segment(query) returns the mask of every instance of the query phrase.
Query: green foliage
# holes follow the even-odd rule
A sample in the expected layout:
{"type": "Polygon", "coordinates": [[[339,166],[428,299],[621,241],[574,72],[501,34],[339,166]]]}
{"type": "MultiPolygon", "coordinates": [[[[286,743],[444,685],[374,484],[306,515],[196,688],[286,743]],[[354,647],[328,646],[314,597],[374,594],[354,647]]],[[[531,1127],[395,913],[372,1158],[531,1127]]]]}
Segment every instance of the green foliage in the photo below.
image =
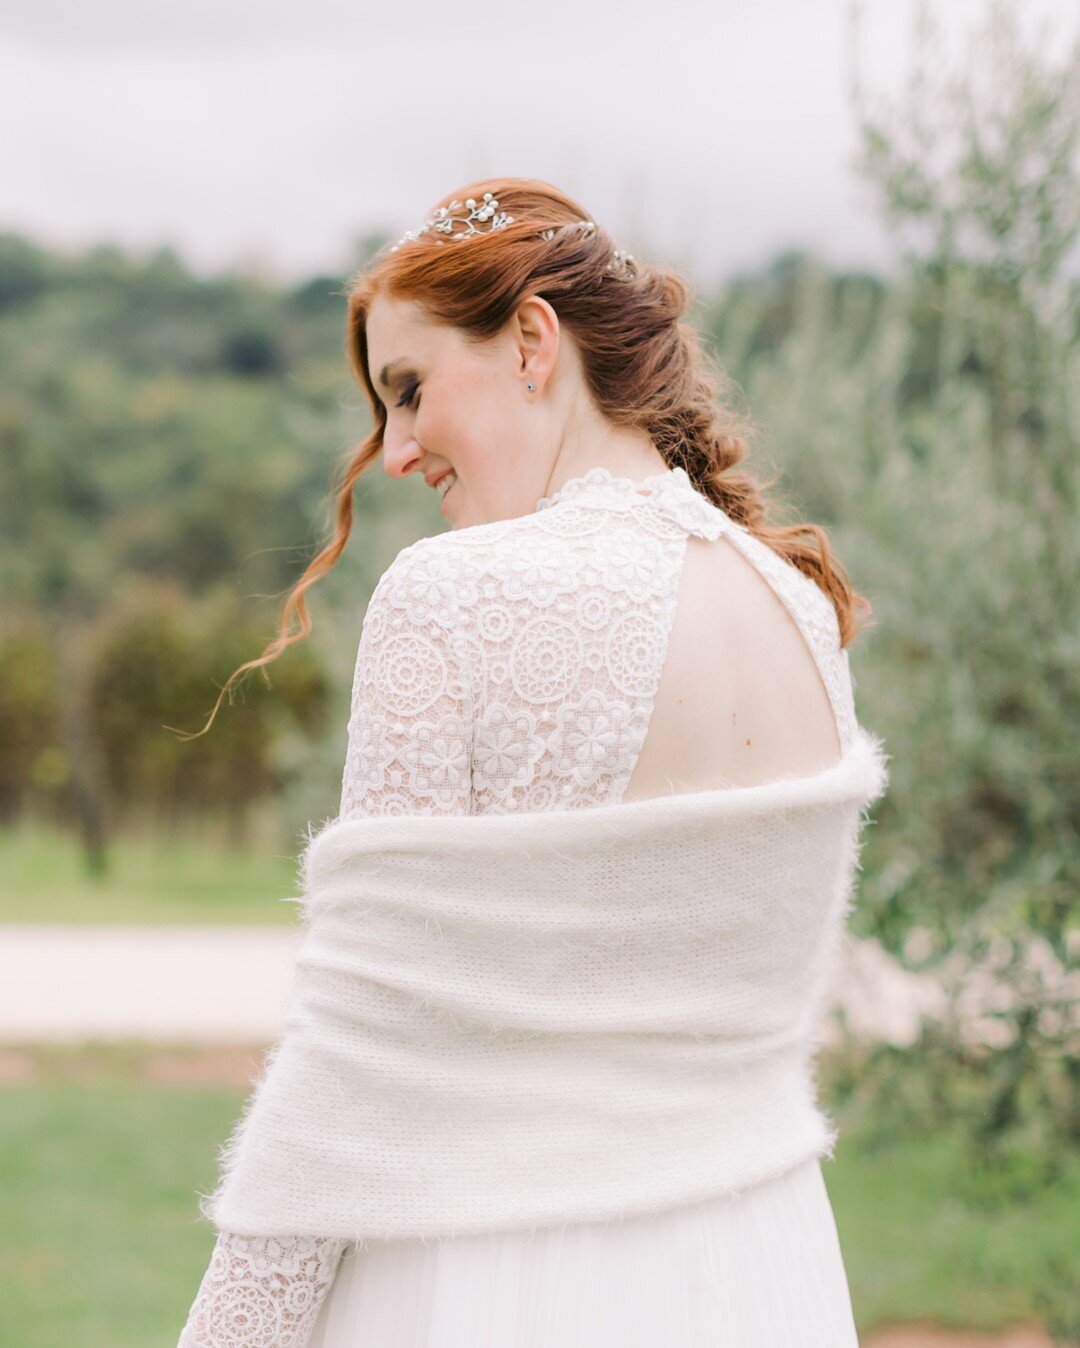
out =
{"type": "Polygon", "coordinates": [[[35,299],[48,286],[50,273],[50,257],[45,251],[19,236],[4,234],[0,236],[0,312],[17,308],[35,299]]]}
{"type": "MultiPolygon", "coordinates": [[[[184,744],[176,732],[201,729],[225,678],[277,636],[278,610],[257,622],[235,586],[240,577],[275,600],[284,594],[311,549],[330,474],[332,449],[346,441],[340,337],[309,297],[284,296],[244,277],[205,281],[191,276],[168,249],[139,264],[111,247],[65,257],[6,235],[0,241],[0,337],[7,355],[0,378],[0,583],[6,602],[0,641],[0,814],[10,820],[43,809],[79,823],[92,870],[104,871],[109,828],[167,812],[229,812],[235,837],[246,835],[248,810],[290,788],[297,775],[296,736],[321,734],[328,721],[330,680],[324,639],[310,640],[283,654],[267,673],[250,672],[234,687],[207,735],[184,744]]],[[[354,606],[338,640],[354,655],[360,606],[354,606]]]]}
{"type": "Polygon", "coordinates": [[[62,754],[57,747],[60,741],[59,694],[54,664],[47,642],[41,634],[27,630],[13,633],[0,646],[0,817],[9,822],[15,817],[24,794],[39,791],[44,795],[61,783],[66,773],[62,754]]]}
{"type": "Polygon", "coordinates": [[[98,629],[91,690],[91,712],[104,762],[102,780],[113,799],[139,802],[140,811],[186,816],[208,807],[220,816],[234,818],[236,839],[241,840],[250,802],[276,793],[284,783],[273,753],[282,722],[293,722],[308,735],[320,732],[325,722],[329,684],[308,644],[288,651],[259,679],[260,670],[250,671],[241,685],[242,701],[231,706],[205,737],[191,741],[146,731],[163,729],[176,708],[194,708],[217,671],[238,668],[257,644],[257,632],[234,595],[219,585],[195,603],[175,590],[146,586],[128,604],[114,611],[98,629]],[[142,734],[131,734],[132,725],[143,727],[142,734]]]}
{"type": "Polygon", "coordinates": [[[1076,733],[1080,703],[1080,621],[1077,441],[1080,430],[1080,287],[1064,266],[1080,233],[1080,38],[1053,60],[1024,41],[1014,6],[994,2],[971,40],[971,60],[961,76],[943,70],[941,37],[927,3],[915,11],[915,51],[902,112],[869,110],[859,85],[863,168],[904,251],[903,283],[897,289],[910,334],[930,333],[914,384],[894,356],[884,368],[894,393],[875,492],[858,515],[887,545],[864,554],[892,609],[867,675],[884,737],[905,749],[882,820],[892,854],[869,879],[865,915],[888,946],[903,955],[915,931],[925,959],[989,974],[987,997],[973,1010],[958,978],[946,1034],[927,1028],[914,1051],[933,1089],[966,1124],[972,1149],[985,1163],[1001,1165],[1017,1146],[1038,1150],[1051,1170],[1080,1140],[1079,997],[1065,974],[1080,946],[1075,900],[1078,883],[1076,733]],[[981,1044],[963,1032],[972,1020],[981,1022],[981,1044]]]}

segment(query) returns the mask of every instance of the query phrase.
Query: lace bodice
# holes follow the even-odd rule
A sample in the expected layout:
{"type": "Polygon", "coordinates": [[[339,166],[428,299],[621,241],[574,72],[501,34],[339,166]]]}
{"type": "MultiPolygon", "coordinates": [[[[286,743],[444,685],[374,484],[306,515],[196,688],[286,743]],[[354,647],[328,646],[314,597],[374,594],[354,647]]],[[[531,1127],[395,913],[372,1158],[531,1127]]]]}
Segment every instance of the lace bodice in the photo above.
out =
{"type": "MultiPolygon", "coordinates": [[[[856,730],[847,653],[841,650],[835,608],[819,588],[699,493],[680,467],[636,482],[598,467],[568,481],[530,515],[434,535],[404,548],[376,585],[363,623],[353,682],[339,815],[496,813],[584,808],[621,801],[645,739],[673,622],[681,571],[689,535],[713,539],[726,532],[757,567],[798,622],[818,662],[846,751],[856,730]]],[[[337,1239],[265,1239],[222,1232],[177,1348],[304,1348],[347,1242],[337,1239]]]]}

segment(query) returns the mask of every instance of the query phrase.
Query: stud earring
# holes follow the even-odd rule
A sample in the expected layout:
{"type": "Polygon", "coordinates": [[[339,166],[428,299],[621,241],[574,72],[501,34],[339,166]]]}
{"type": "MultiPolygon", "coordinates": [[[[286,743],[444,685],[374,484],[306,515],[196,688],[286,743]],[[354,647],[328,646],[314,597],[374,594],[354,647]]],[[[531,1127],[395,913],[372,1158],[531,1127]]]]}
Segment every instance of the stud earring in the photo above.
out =
{"type": "Polygon", "coordinates": [[[535,391],[535,383],[530,380],[527,384],[528,391],[535,391]]]}

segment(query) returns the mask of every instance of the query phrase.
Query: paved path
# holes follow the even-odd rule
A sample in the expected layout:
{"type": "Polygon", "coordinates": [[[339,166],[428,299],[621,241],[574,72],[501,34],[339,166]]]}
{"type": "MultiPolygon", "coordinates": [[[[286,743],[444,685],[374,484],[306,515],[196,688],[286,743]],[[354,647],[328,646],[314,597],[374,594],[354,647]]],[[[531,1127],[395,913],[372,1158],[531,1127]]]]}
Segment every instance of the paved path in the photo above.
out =
{"type": "Polygon", "coordinates": [[[1046,1332],[1035,1326],[1016,1326],[996,1334],[983,1334],[978,1332],[952,1331],[931,1326],[915,1325],[875,1330],[861,1338],[862,1348],[1070,1348],[1069,1344],[1051,1338],[1046,1332]]]}
{"type": "Polygon", "coordinates": [[[263,1042],[277,1037],[292,979],[292,960],[299,943],[298,931],[262,926],[17,925],[0,925],[0,1043],[138,1038],[199,1043],[263,1042]]]}
{"type": "MultiPolygon", "coordinates": [[[[0,1043],[140,1038],[156,1042],[223,1044],[271,1042],[280,1032],[293,975],[293,960],[301,939],[299,929],[258,926],[21,925],[0,925],[0,1043]]],[[[862,1037],[911,1042],[923,1011],[932,1011],[941,1001],[936,985],[905,973],[874,943],[846,939],[829,1008],[842,1007],[852,1031],[862,1037]]],[[[835,1017],[830,1016],[824,1030],[827,1043],[837,1033],[835,1017]]]]}

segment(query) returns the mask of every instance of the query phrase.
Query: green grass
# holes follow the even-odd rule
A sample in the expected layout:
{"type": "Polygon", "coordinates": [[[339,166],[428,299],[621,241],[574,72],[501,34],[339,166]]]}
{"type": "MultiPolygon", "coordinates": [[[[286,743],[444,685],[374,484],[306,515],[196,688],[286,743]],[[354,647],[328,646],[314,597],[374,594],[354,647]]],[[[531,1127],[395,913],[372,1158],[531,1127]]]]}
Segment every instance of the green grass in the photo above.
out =
{"type": "MultiPolygon", "coordinates": [[[[45,1066],[37,1080],[0,1088],[0,1302],[4,1307],[4,1341],[29,1348],[173,1348],[209,1259],[214,1233],[197,1213],[197,1195],[213,1186],[217,1151],[238,1116],[246,1090],[148,1082],[139,1068],[140,1045],[104,1045],[90,1050],[53,1048],[40,1055],[45,1066]]],[[[990,1330],[1019,1321],[1045,1321],[1047,1306],[1059,1308],[1080,1281],[1075,1249],[1075,1214],[1080,1208],[1080,1157],[1059,1182],[1033,1200],[984,1208],[960,1146],[946,1135],[915,1138],[880,1149],[844,1133],[835,1160],[824,1163],[861,1335],[876,1325],[920,1320],[990,1330]]]]}
{"type": "Polygon", "coordinates": [[[1080,1211],[1080,1156],[1073,1161],[1063,1180],[1029,1200],[992,1204],[978,1189],[961,1143],[943,1133],[890,1144],[887,1150],[866,1148],[858,1135],[841,1138],[835,1160],[822,1165],[838,1228],[859,1328],[923,1319],[953,1329],[994,1330],[1021,1320],[1078,1327],[1080,1275],[1076,1214],[1080,1211]]]}
{"type": "Polygon", "coordinates": [[[50,1081],[0,1091],[0,1187],[2,1207],[0,1302],[4,1307],[4,1342],[24,1348],[135,1348],[173,1348],[212,1249],[212,1238],[197,1212],[195,1189],[211,1177],[215,1147],[234,1117],[240,1096],[236,1091],[162,1087],[106,1073],[92,1082],[50,1081]]]}
{"type": "Polygon", "coordinates": [[[37,824],[0,832],[0,923],[105,923],[174,924],[257,923],[295,925],[295,906],[278,900],[297,893],[296,858],[303,838],[290,850],[255,843],[243,851],[215,842],[191,827],[170,837],[124,835],[108,847],[106,876],[100,881],[88,875],[76,838],[69,832],[37,824]]]}

